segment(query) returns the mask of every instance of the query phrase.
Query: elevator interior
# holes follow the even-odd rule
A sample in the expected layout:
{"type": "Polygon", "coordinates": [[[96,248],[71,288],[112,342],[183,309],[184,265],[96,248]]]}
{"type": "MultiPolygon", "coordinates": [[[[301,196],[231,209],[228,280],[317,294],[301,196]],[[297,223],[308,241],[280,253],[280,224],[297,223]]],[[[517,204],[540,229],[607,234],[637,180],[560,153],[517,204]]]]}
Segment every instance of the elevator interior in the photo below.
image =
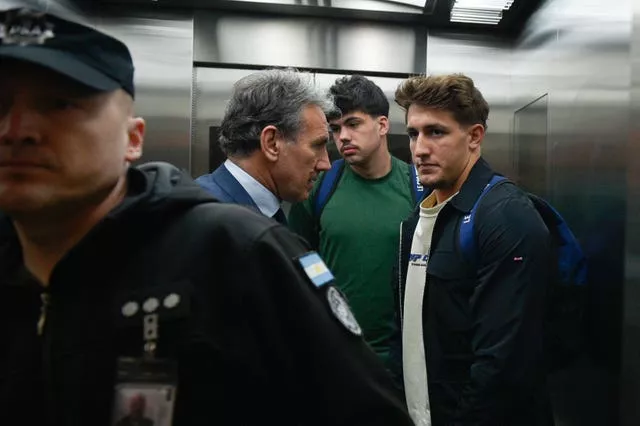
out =
{"type": "Polygon", "coordinates": [[[640,183],[640,15],[640,3],[629,0],[515,0],[514,5],[521,9],[538,2],[538,11],[531,16],[512,15],[512,30],[505,31],[499,26],[456,26],[446,21],[450,0],[427,1],[419,10],[383,0],[306,1],[288,0],[0,0],[1,6],[36,5],[90,23],[128,42],[136,63],[137,113],[147,119],[144,161],[169,161],[197,176],[211,170],[223,160],[215,144],[215,127],[219,126],[233,83],[254,70],[274,66],[288,66],[311,71],[318,86],[325,88],[342,75],[359,73],[370,77],[383,88],[391,103],[391,149],[399,157],[407,160],[408,148],[402,111],[393,103],[393,93],[400,80],[410,74],[463,72],[473,78],[491,106],[489,127],[482,154],[495,168],[531,191],[544,196],[561,212],[584,247],[590,259],[591,359],[575,369],[552,378],[558,426],[636,426],[640,420],[640,183]]]}

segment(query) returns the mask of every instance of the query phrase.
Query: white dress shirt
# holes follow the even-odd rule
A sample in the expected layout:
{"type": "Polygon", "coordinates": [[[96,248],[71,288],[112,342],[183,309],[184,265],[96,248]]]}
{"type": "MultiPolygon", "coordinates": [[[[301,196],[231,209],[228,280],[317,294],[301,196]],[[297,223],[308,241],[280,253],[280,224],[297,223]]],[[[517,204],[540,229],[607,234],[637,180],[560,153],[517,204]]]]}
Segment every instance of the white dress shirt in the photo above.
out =
{"type": "Polygon", "coordinates": [[[246,191],[258,207],[262,214],[268,217],[273,217],[280,207],[280,202],[274,194],[240,167],[231,161],[227,159],[224,164],[227,169],[246,191]]]}

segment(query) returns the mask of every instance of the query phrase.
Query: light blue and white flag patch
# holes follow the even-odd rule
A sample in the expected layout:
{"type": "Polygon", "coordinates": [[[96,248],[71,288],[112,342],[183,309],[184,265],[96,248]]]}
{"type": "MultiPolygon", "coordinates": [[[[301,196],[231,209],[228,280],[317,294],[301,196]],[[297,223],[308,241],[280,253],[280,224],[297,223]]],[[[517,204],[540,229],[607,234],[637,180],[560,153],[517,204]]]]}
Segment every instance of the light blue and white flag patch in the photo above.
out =
{"type": "Polygon", "coordinates": [[[305,273],[316,287],[320,287],[334,280],[334,277],[324,262],[316,252],[310,252],[298,258],[299,261],[305,273]]]}

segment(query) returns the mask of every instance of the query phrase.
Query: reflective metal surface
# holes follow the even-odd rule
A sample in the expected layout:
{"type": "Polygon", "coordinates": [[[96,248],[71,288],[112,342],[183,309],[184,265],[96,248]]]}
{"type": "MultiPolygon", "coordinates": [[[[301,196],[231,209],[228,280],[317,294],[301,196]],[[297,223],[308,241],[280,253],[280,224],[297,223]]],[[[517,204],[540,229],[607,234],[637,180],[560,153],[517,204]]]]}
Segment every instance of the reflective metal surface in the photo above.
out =
{"type": "Polygon", "coordinates": [[[622,425],[627,426],[637,425],[640,421],[640,213],[640,54],[640,1],[632,1],[632,7],[631,70],[631,86],[630,94],[631,102],[630,115],[631,131],[628,148],[626,154],[628,186],[627,191],[626,252],[626,285],[624,291],[623,347],[623,355],[621,381],[622,399],[621,403],[622,425]]]}
{"type": "MultiPolygon", "coordinates": [[[[70,19],[87,22],[87,14],[85,8],[80,7],[79,5],[72,0],[40,0],[37,2],[49,12],[63,16],[70,19]]],[[[33,3],[31,0],[28,2],[33,3]]]]}
{"type": "Polygon", "coordinates": [[[265,66],[289,66],[309,68],[406,73],[424,72],[426,48],[424,41],[424,28],[401,25],[302,18],[240,15],[201,11],[195,15],[195,36],[194,61],[218,64],[249,64],[265,66]]]}
{"type": "Polygon", "coordinates": [[[531,192],[548,199],[549,195],[548,124],[548,94],[546,94],[514,112],[513,143],[511,148],[513,164],[512,172],[515,179],[516,177],[519,184],[531,192]]]}
{"type": "MultiPolygon", "coordinates": [[[[514,112],[547,93],[547,136],[539,138],[541,129],[533,129],[526,139],[531,143],[542,143],[547,145],[529,148],[530,155],[511,153],[527,163],[519,166],[520,172],[545,173],[547,198],[559,209],[581,242],[589,258],[589,279],[591,288],[589,300],[589,347],[592,359],[575,368],[552,377],[550,382],[558,426],[619,425],[619,378],[622,293],[624,278],[624,239],[625,235],[627,144],[629,129],[629,47],[631,35],[629,1],[587,0],[549,0],[528,24],[524,34],[513,48],[511,75],[511,98],[514,112]]],[[[525,187],[531,176],[514,175],[525,187]]]]}
{"type": "Polygon", "coordinates": [[[0,8],[29,7],[47,11],[68,16],[75,14],[82,16],[76,5],[75,5],[69,0],[0,0],[0,8]]]}
{"type": "Polygon", "coordinates": [[[188,170],[190,165],[191,95],[193,53],[193,21],[190,15],[170,14],[165,13],[148,16],[142,14],[122,16],[104,13],[93,19],[98,28],[117,37],[128,45],[133,57],[136,68],[135,80],[136,84],[136,113],[147,120],[147,130],[142,161],[169,161],[177,166],[188,170]]]}
{"type": "Polygon", "coordinates": [[[388,0],[312,0],[227,0],[227,1],[260,3],[264,3],[284,5],[309,6],[319,7],[377,11],[421,14],[425,5],[425,0],[400,0],[398,1],[388,0]]]}
{"type": "Polygon", "coordinates": [[[17,7],[31,7],[36,8],[43,9],[50,0],[0,0],[0,8],[7,9],[17,7]]]}

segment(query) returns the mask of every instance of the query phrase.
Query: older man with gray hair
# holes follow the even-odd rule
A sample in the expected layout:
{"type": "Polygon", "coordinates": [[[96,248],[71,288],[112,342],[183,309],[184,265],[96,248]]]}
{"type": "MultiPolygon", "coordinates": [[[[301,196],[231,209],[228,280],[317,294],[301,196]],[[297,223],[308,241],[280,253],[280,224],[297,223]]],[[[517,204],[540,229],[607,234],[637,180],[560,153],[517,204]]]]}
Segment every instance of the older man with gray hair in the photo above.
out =
{"type": "Polygon", "coordinates": [[[275,219],[282,224],[287,222],[280,205],[281,201],[298,202],[307,198],[319,173],[331,168],[326,146],[329,140],[327,116],[331,117],[338,113],[329,95],[315,88],[311,74],[288,69],[270,69],[254,73],[236,82],[222,122],[219,142],[228,159],[212,173],[197,177],[196,182],[221,201],[245,205],[275,219]]]}

